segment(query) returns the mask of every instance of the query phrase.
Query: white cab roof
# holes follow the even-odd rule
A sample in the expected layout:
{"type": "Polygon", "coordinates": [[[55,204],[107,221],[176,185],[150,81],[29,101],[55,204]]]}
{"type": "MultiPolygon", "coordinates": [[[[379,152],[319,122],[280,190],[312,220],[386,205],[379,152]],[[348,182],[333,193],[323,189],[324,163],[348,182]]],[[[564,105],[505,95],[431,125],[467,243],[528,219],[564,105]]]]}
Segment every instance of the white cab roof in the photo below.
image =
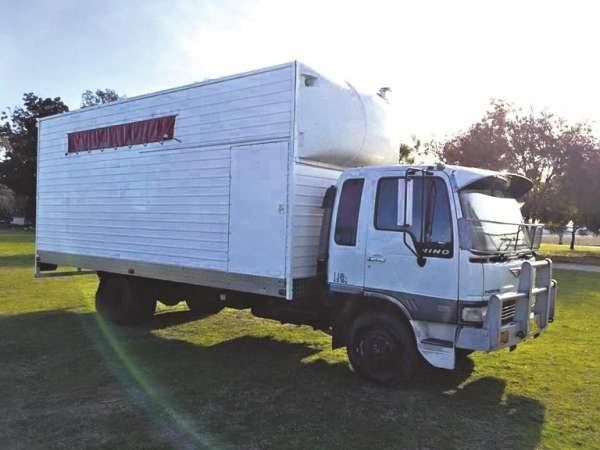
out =
{"type": "Polygon", "coordinates": [[[453,183],[457,191],[481,179],[487,178],[492,176],[515,180],[522,184],[520,196],[528,191],[532,187],[532,182],[527,178],[517,174],[495,171],[484,169],[451,165],[437,164],[435,165],[404,165],[382,166],[375,166],[363,167],[347,170],[345,178],[371,172],[386,171],[395,171],[404,172],[408,169],[418,169],[442,172],[453,178],[453,183]]]}

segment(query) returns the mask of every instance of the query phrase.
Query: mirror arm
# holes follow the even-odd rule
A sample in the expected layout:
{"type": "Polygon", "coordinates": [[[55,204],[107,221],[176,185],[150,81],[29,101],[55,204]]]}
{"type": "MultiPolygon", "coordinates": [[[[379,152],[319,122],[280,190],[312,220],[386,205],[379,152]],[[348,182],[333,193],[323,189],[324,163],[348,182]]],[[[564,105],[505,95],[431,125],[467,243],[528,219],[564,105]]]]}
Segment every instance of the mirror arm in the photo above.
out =
{"type": "Polygon", "coordinates": [[[425,182],[425,172],[421,170],[421,184],[422,182],[421,189],[421,224],[420,237],[419,242],[423,242],[425,237],[425,217],[426,213],[425,194],[426,185],[425,182]]]}
{"type": "MultiPolygon", "coordinates": [[[[417,259],[417,263],[419,267],[423,267],[426,263],[426,259],[423,255],[420,243],[421,242],[410,229],[411,225],[406,225],[400,228],[404,235],[403,238],[404,243],[409,250],[414,254],[417,259]],[[407,233],[411,237],[413,248],[407,243],[406,239],[407,233]]],[[[408,196],[408,190],[407,188],[409,180],[414,179],[414,171],[410,174],[407,170],[407,175],[405,179],[404,200],[404,221],[406,224],[408,196]]],[[[421,235],[423,235],[423,218],[424,212],[422,207],[421,212],[421,235]]],[[[421,195],[422,205],[424,198],[424,189],[422,189],[421,195]]],[[[424,185],[425,173],[422,171],[421,175],[423,180],[423,187],[424,185]]],[[[413,201],[415,197],[411,196],[413,201]]]]}
{"type": "Polygon", "coordinates": [[[426,262],[426,258],[423,256],[421,248],[416,237],[412,231],[407,228],[401,230],[403,233],[403,241],[406,246],[417,259],[417,263],[419,267],[423,267],[426,262]],[[411,238],[414,248],[408,245],[406,238],[408,234],[411,238]]]}

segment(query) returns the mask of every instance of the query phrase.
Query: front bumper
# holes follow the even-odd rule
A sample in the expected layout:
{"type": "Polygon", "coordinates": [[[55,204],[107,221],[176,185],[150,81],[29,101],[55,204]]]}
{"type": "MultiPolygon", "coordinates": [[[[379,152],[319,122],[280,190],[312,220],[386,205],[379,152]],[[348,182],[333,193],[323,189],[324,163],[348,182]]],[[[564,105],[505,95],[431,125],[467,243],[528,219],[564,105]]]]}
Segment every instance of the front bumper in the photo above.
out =
{"type": "Polygon", "coordinates": [[[527,261],[522,264],[517,291],[493,295],[489,300],[486,319],[481,327],[464,326],[458,329],[455,346],[459,348],[475,350],[490,351],[514,346],[530,337],[538,337],[554,319],[557,288],[557,283],[552,277],[552,262],[548,259],[531,262],[527,261]],[[510,319],[506,320],[506,312],[509,307],[512,313],[510,319]]]}

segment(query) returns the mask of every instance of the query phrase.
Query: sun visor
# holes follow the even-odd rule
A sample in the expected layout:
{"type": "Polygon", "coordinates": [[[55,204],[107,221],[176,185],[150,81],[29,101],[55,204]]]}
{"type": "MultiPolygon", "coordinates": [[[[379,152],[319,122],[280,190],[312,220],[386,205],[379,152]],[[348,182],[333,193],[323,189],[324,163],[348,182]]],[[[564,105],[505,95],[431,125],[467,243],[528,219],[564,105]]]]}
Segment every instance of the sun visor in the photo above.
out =
{"type": "Polygon", "coordinates": [[[479,189],[489,187],[496,185],[497,186],[501,185],[511,193],[516,199],[520,199],[526,195],[533,187],[533,182],[529,179],[523,176],[515,174],[495,174],[480,178],[465,185],[460,187],[461,190],[468,189],[479,189]]]}
{"type": "Polygon", "coordinates": [[[508,177],[510,183],[509,190],[514,194],[517,199],[524,197],[533,187],[533,182],[529,179],[523,176],[514,174],[509,174],[508,177]]]}

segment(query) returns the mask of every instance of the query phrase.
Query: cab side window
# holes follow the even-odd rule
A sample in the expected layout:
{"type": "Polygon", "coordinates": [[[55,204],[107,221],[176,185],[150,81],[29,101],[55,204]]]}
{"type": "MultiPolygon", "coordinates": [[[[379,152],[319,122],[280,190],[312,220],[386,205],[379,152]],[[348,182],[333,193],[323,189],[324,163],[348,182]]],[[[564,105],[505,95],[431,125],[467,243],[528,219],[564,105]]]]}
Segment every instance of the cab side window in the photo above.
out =
{"type": "Polygon", "coordinates": [[[414,180],[413,199],[414,197],[413,216],[413,231],[418,238],[425,244],[429,243],[438,244],[450,244],[452,241],[452,229],[451,214],[448,194],[445,183],[439,178],[422,178],[414,180]]]}
{"type": "MultiPolygon", "coordinates": [[[[449,198],[446,185],[442,179],[435,177],[414,177],[413,182],[413,218],[410,230],[418,240],[428,256],[452,257],[452,225],[449,198]]],[[[376,229],[392,231],[401,231],[398,221],[398,208],[404,208],[404,198],[398,198],[398,193],[402,194],[402,189],[399,189],[399,177],[385,177],[380,179],[378,183],[374,224],[376,229]]]]}
{"type": "Polygon", "coordinates": [[[399,208],[404,208],[404,198],[398,198],[399,192],[399,186],[404,186],[404,179],[393,177],[386,177],[380,179],[378,183],[376,207],[375,210],[375,228],[382,230],[399,231],[400,227],[398,223],[399,208]]]}
{"type": "Polygon", "coordinates": [[[344,182],[341,192],[338,207],[335,231],[335,241],[338,245],[355,246],[356,244],[359,214],[364,182],[364,179],[349,179],[344,182]]]}

